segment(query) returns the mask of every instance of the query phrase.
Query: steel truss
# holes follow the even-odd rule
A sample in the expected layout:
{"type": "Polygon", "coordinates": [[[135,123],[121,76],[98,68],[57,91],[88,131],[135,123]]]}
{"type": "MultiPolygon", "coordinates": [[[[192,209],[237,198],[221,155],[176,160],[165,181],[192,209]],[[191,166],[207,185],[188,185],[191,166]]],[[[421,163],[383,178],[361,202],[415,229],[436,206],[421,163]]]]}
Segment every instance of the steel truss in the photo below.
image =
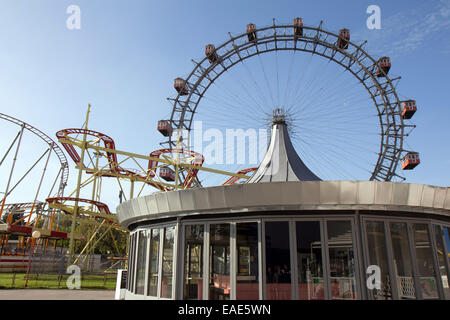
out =
{"type": "MultiPolygon", "coordinates": [[[[230,34],[230,39],[216,48],[218,59],[213,63],[206,57],[199,62],[192,60],[194,68],[185,80],[189,91],[187,95],[178,94],[175,98],[168,98],[173,104],[170,122],[173,128],[184,129],[190,132],[194,116],[201,100],[210,86],[226,71],[240,62],[257,55],[275,51],[298,51],[310,53],[337,63],[353,75],[362,84],[369,94],[377,111],[380,125],[380,148],[377,161],[368,180],[389,181],[395,177],[404,181],[406,179],[396,173],[397,166],[403,154],[408,151],[403,148],[403,140],[407,135],[406,128],[412,128],[416,126],[405,122],[401,116],[401,101],[398,97],[395,88],[400,77],[390,79],[387,74],[382,71],[384,76],[379,78],[375,74],[377,61],[364,50],[365,41],[358,45],[348,40],[348,49],[340,49],[337,44],[340,37],[335,33],[322,29],[322,22],[316,27],[303,26],[303,36],[294,35],[294,25],[275,25],[275,20],[272,26],[256,29],[257,39],[249,41],[247,32],[234,37],[230,34]]],[[[177,143],[171,136],[160,144],[174,147],[177,143]]]]}

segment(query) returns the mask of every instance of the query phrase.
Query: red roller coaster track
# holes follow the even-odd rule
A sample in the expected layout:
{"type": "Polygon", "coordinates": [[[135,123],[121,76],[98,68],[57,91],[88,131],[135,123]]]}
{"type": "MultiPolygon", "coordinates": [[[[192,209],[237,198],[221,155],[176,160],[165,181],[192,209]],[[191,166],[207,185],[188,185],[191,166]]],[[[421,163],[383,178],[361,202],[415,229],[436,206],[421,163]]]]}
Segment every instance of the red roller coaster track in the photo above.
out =
{"type": "MultiPolygon", "coordinates": [[[[108,173],[102,173],[103,176],[109,177],[113,177],[117,176],[125,178],[132,176],[138,177],[142,180],[149,180],[145,182],[152,186],[161,190],[166,190],[167,188],[161,185],[156,184],[150,181],[148,177],[142,173],[140,174],[133,170],[121,168],[118,163],[117,154],[112,152],[105,153],[109,163],[109,171],[116,175],[108,175],[108,173]]],[[[104,147],[108,149],[115,150],[115,144],[113,139],[107,135],[96,131],[86,129],[76,128],[70,128],[68,129],[64,129],[57,132],[56,135],[58,139],[62,139],[67,138],[71,134],[80,134],[94,137],[98,139],[103,142],[104,147]]],[[[68,143],[60,142],[75,163],[78,164],[81,162],[81,158],[74,146],[68,143]]],[[[85,172],[89,174],[93,174],[95,172],[89,171],[85,172]]]]}
{"type": "MultiPolygon", "coordinates": [[[[178,149],[164,148],[166,149],[162,149],[156,150],[150,153],[151,157],[159,158],[163,154],[172,154],[176,153],[185,155],[189,157],[194,157],[193,165],[200,167],[203,165],[204,159],[203,155],[193,151],[188,150],[178,149]]],[[[200,169],[194,168],[190,168],[185,179],[184,178],[183,187],[190,187],[192,184],[199,170],[200,169]]],[[[150,169],[150,175],[153,177],[158,166],[158,160],[150,160],[148,166],[149,171],[150,169]]]]}

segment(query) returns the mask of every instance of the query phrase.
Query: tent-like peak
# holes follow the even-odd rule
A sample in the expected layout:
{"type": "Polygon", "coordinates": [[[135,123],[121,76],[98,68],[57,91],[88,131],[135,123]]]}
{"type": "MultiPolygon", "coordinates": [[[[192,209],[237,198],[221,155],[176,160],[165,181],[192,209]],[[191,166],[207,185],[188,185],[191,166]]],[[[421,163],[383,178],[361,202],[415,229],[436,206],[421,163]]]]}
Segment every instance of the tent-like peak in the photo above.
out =
{"type": "Polygon", "coordinates": [[[272,121],[271,137],[269,146],[264,158],[258,168],[247,183],[270,182],[301,181],[317,181],[321,180],[305,165],[296,152],[293,146],[288,133],[286,121],[286,115],[282,109],[275,109],[273,114],[272,121]]]}

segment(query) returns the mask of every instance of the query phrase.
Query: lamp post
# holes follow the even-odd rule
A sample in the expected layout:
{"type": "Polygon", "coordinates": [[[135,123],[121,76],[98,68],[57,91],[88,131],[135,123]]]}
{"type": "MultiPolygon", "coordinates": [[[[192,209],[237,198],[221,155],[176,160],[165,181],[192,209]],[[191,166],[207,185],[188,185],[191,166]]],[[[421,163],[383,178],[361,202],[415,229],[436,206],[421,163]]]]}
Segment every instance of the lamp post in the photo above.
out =
{"type": "Polygon", "coordinates": [[[26,278],[24,287],[26,288],[28,283],[29,275],[31,267],[32,260],[34,249],[34,245],[36,240],[40,238],[41,234],[39,231],[33,231],[32,234],[32,242],[30,248],[30,252],[29,261],[28,265],[26,278]]]}

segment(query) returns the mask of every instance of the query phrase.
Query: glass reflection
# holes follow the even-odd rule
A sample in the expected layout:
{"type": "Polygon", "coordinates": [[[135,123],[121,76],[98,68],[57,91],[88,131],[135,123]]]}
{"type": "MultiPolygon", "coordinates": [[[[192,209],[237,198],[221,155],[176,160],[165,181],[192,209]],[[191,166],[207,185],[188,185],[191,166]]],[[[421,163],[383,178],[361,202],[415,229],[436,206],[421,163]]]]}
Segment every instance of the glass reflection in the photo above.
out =
{"type": "Polygon", "coordinates": [[[127,284],[127,289],[128,291],[132,291],[133,273],[133,260],[135,256],[134,251],[134,242],[135,234],[131,234],[130,236],[128,252],[128,265],[127,284]]]}
{"type": "Polygon", "coordinates": [[[368,259],[369,265],[375,265],[379,266],[381,273],[381,288],[379,289],[374,288],[368,290],[369,299],[382,300],[392,299],[392,295],[390,286],[390,282],[388,262],[386,242],[385,233],[384,222],[367,221],[366,225],[368,249],[368,259]]]}
{"type": "Polygon", "coordinates": [[[355,261],[353,248],[352,229],[350,221],[327,221],[328,239],[328,249],[330,265],[330,283],[332,299],[356,299],[355,265],[355,261]]]}
{"type": "Polygon", "coordinates": [[[448,272],[446,264],[445,258],[447,254],[443,243],[444,237],[444,233],[441,226],[434,225],[434,230],[436,241],[436,246],[440,278],[442,283],[444,294],[444,299],[450,300],[450,291],[448,279],[448,272]]]}
{"type": "Polygon", "coordinates": [[[236,299],[239,300],[255,300],[259,299],[258,256],[258,225],[255,221],[254,223],[241,223],[237,224],[237,236],[236,240],[237,254],[238,259],[237,260],[236,299]]]}
{"type": "Polygon", "coordinates": [[[157,297],[158,278],[159,260],[160,235],[160,229],[153,229],[149,232],[151,232],[150,237],[149,260],[149,264],[150,264],[149,268],[148,285],[148,295],[157,297]]]}
{"type": "Polygon", "coordinates": [[[289,238],[289,226],[288,222],[266,222],[265,227],[266,264],[266,294],[268,300],[287,300],[292,298],[291,289],[290,251],[289,238]]]}
{"type": "Polygon", "coordinates": [[[203,295],[203,253],[204,229],[204,225],[189,225],[185,227],[185,249],[184,258],[185,262],[184,275],[183,299],[202,299],[203,295]]]}
{"type": "Polygon", "coordinates": [[[312,221],[308,222],[296,222],[297,254],[298,282],[300,300],[324,300],[324,284],[323,273],[322,250],[320,222],[316,221],[312,221]]]}
{"type": "Polygon", "coordinates": [[[413,228],[414,232],[414,244],[416,255],[418,269],[419,281],[423,299],[434,299],[438,298],[438,292],[436,280],[436,275],[433,264],[432,252],[430,242],[430,238],[428,230],[428,225],[424,224],[414,224],[413,228]]]}
{"type": "MultiPolygon", "coordinates": [[[[444,242],[445,240],[447,250],[448,266],[450,266],[450,229],[449,227],[445,227],[443,228],[444,236],[444,242]]],[[[450,269],[449,272],[450,273],[450,269]]],[[[450,274],[448,275],[450,276],[450,274]]]]}
{"type": "Polygon", "coordinates": [[[139,232],[139,238],[138,243],[136,261],[137,259],[136,268],[136,294],[144,294],[145,284],[146,259],[147,247],[147,231],[145,230],[139,232]]]}
{"type": "Polygon", "coordinates": [[[172,290],[173,268],[173,250],[174,248],[175,226],[164,228],[163,254],[162,259],[162,268],[161,291],[161,297],[166,298],[172,298],[172,290]]]}
{"type": "Polygon", "coordinates": [[[390,225],[392,246],[394,259],[394,270],[397,283],[398,293],[399,299],[415,299],[416,295],[414,281],[412,271],[412,262],[409,247],[409,243],[406,223],[391,223],[390,225]]]}
{"type": "Polygon", "coordinates": [[[230,300],[230,224],[212,224],[210,227],[210,268],[209,291],[209,300],[230,300]]]}

